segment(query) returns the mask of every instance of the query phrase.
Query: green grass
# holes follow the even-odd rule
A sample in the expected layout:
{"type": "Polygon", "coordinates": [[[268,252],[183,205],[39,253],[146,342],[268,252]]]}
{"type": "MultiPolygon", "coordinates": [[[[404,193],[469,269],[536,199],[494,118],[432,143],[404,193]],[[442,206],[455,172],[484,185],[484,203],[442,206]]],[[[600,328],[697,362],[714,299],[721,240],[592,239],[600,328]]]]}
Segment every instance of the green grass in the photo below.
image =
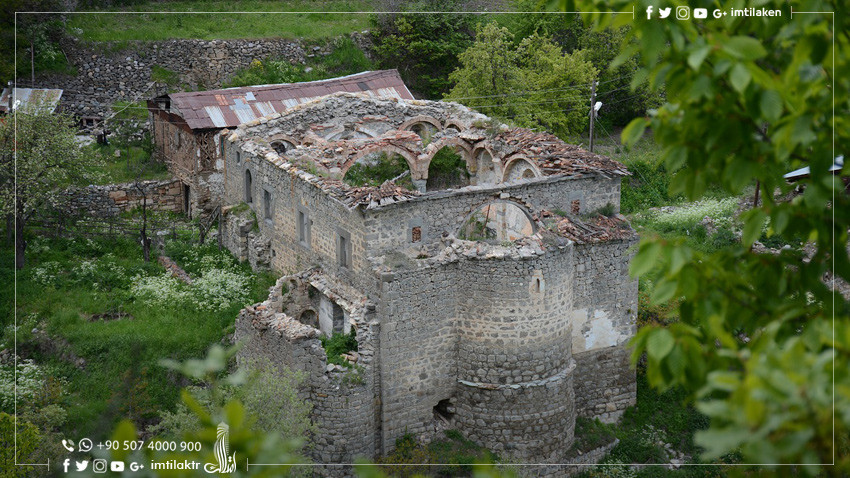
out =
{"type": "Polygon", "coordinates": [[[321,336],[320,340],[327,354],[328,363],[346,366],[352,365],[342,358],[341,354],[358,350],[358,344],[353,330],[350,334],[334,333],[331,337],[321,336]]]}
{"type": "Polygon", "coordinates": [[[458,430],[447,430],[444,437],[436,439],[427,445],[423,445],[411,434],[407,434],[396,440],[396,449],[386,457],[378,460],[378,464],[389,463],[394,464],[383,469],[390,476],[434,476],[439,477],[472,476],[472,463],[495,463],[499,461],[499,457],[494,453],[467,439],[458,430]],[[435,466],[426,464],[440,464],[435,466]]]}
{"type": "Polygon", "coordinates": [[[282,3],[262,0],[231,2],[219,0],[201,2],[185,1],[139,3],[127,8],[111,10],[126,12],[122,14],[82,13],[68,15],[67,31],[71,34],[90,41],[166,40],[176,38],[214,39],[279,37],[293,39],[318,40],[364,30],[369,27],[369,14],[333,13],[341,12],[369,11],[373,7],[369,2],[352,0],[332,0],[317,2],[303,0],[282,3]],[[221,13],[134,13],[130,12],[225,12],[221,13]],[[263,12],[301,12],[297,13],[267,13],[263,12]]]}
{"type": "Polygon", "coordinates": [[[164,162],[150,161],[150,153],[140,146],[133,145],[125,146],[112,143],[108,145],[92,145],[91,147],[95,154],[103,154],[104,162],[98,184],[124,183],[135,181],[138,177],[142,180],[163,180],[171,177],[164,162]],[[116,149],[121,151],[121,157],[115,157],[116,149]]]}
{"type": "MultiPolygon", "coordinates": [[[[211,344],[219,342],[234,320],[242,304],[234,303],[222,310],[211,312],[180,304],[155,306],[133,294],[129,286],[134,275],[157,276],[164,272],[156,262],[143,263],[141,248],[133,239],[102,240],[37,238],[31,242],[27,268],[17,275],[17,295],[18,317],[37,316],[36,323],[53,337],[60,337],[67,341],[74,354],[87,360],[82,370],[52,354],[44,354],[27,341],[26,335],[18,337],[19,350],[31,352],[36,361],[53,367],[69,383],[62,405],[68,412],[68,420],[61,431],[70,436],[104,437],[120,418],[129,418],[143,426],[154,420],[158,411],[172,409],[177,401],[183,380],[157,364],[161,358],[185,359],[202,356],[211,344]],[[37,270],[47,262],[58,263],[56,278],[48,285],[38,281],[37,270]],[[85,260],[111,265],[93,276],[81,276],[81,263],[85,260]],[[119,310],[132,317],[106,321],[90,321],[91,315],[119,310]],[[113,268],[124,272],[109,276],[113,268]]],[[[263,300],[274,279],[268,275],[251,274],[243,264],[241,270],[250,276],[250,300],[263,300]]],[[[4,259],[0,276],[11,277],[12,250],[6,245],[0,253],[4,259]]],[[[196,248],[195,259],[223,254],[211,247],[196,248]]],[[[13,321],[10,313],[4,316],[4,327],[13,321]]],[[[175,257],[185,259],[174,246],[175,257]]]]}

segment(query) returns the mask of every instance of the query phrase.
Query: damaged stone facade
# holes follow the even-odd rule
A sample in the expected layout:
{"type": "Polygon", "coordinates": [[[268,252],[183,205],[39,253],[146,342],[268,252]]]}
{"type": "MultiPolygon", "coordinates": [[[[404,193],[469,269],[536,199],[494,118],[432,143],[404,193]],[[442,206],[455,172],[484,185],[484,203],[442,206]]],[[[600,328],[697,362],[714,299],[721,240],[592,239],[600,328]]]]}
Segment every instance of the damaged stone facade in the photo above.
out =
{"type": "MultiPolygon", "coordinates": [[[[300,105],[282,115],[272,115],[223,133],[224,173],[224,244],[242,258],[284,274],[265,302],[242,310],[236,323],[236,340],[247,340],[239,358],[258,356],[309,374],[304,393],[313,404],[317,429],[313,458],[322,464],[349,463],[360,456],[371,460],[391,452],[397,439],[410,432],[427,441],[452,428],[510,461],[524,463],[563,463],[572,444],[577,415],[614,421],[636,400],[635,374],[629,367],[626,343],[635,333],[638,283],[627,275],[628,264],[637,236],[619,212],[620,180],[627,172],[622,164],[564,143],[551,135],[502,125],[461,105],[440,102],[385,100],[344,92],[300,105]],[[412,188],[390,179],[377,186],[352,186],[346,183],[347,170],[378,153],[398,154],[405,161],[412,188]],[[432,158],[446,146],[463,158],[468,185],[451,189],[428,189],[432,158]],[[319,336],[354,331],[358,348],[345,355],[350,367],[329,364],[319,336]]],[[[330,466],[324,470],[327,475],[347,475],[351,470],[330,466]]],[[[554,476],[565,471],[550,467],[540,472],[554,476]]]]}

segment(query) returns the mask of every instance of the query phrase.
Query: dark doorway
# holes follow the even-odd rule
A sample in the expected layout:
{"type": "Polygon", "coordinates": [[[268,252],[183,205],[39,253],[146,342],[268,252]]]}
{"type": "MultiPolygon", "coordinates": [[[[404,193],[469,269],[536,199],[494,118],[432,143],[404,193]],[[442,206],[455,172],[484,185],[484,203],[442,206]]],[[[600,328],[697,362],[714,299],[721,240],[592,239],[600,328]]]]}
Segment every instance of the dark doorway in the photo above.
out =
{"type": "Polygon", "coordinates": [[[190,200],[190,185],[183,183],[183,210],[186,215],[191,219],[190,200]]]}

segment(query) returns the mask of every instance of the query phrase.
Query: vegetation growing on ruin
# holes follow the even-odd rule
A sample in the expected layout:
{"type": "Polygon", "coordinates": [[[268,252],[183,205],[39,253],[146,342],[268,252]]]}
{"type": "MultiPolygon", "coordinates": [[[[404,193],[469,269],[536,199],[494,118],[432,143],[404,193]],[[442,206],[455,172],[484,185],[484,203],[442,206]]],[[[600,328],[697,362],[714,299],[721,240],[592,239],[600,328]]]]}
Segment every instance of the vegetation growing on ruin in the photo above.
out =
{"type": "Polygon", "coordinates": [[[396,178],[395,185],[410,190],[416,190],[410,177],[409,166],[404,158],[397,153],[381,153],[366,156],[349,168],[342,181],[351,186],[379,186],[386,181],[396,178]]]}
{"type": "Polygon", "coordinates": [[[354,328],[349,334],[335,333],[330,336],[321,336],[320,340],[327,355],[328,363],[350,367],[352,365],[340,355],[359,350],[356,338],[356,334],[354,328]]]}
{"type": "Polygon", "coordinates": [[[377,464],[395,464],[379,467],[386,473],[392,476],[435,476],[439,477],[472,476],[473,472],[473,464],[490,464],[499,462],[499,456],[487,449],[466,438],[458,430],[446,430],[443,436],[436,439],[426,445],[419,442],[413,434],[406,434],[396,440],[394,452],[385,457],[378,460],[377,464]]]}
{"type": "Polygon", "coordinates": [[[451,147],[444,147],[437,152],[433,157],[428,168],[428,178],[426,186],[427,190],[451,189],[465,186],[469,184],[469,174],[466,163],[462,156],[451,147]]]}

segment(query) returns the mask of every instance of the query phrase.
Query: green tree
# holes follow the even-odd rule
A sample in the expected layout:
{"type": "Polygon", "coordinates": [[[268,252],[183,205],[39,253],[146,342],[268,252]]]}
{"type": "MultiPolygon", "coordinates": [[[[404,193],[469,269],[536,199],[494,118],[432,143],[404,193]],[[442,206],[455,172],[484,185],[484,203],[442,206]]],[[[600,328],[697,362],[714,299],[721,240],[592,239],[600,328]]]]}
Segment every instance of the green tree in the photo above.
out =
{"type": "Polygon", "coordinates": [[[75,141],[75,126],[72,117],[62,114],[53,114],[39,105],[18,108],[12,115],[0,120],[0,207],[3,215],[13,214],[15,222],[16,268],[24,268],[26,244],[24,233],[28,221],[58,198],[56,189],[74,183],[84,183],[93,179],[102,162],[96,155],[84,153],[75,141]]]}
{"type": "MultiPolygon", "coordinates": [[[[633,341],[635,359],[646,352],[648,382],[661,389],[681,385],[690,391],[700,410],[712,419],[709,429],[695,436],[709,460],[738,450],[749,463],[838,463],[836,467],[803,466],[803,472],[846,476],[849,466],[846,436],[850,430],[850,331],[847,301],[829,286],[832,278],[850,282],[847,248],[850,207],[845,187],[847,168],[836,177],[828,171],[841,147],[849,145],[850,73],[845,53],[850,45],[850,34],[842,14],[791,14],[789,3],[773,1],[760,6],[781,11],[781,17],[746,17],[730,15],[730,2],[720,8],[728,14],[719,19],[681,21],[639,18],[629,33],[635,38],[618,56],[620,62],[639,52],[642,64],[636,78],[649,78],[652,89],[666,88],[667,102],[646,118],[635,119],[623,133],[624,142],[633,143],[650,126],[657,142],[664,147],[664,164],[673,174],[670,191],[697,200],[710,185],[734,196],[755,185],[763,201],[745,213],[742,242],[710,255],[701,253],[679,242],[644,237],[630,268],[636,276],[660,268],[651,297],[656,304],[680,297],[679,322],[666,327],[645,327],[633,341]],[[769,235],[799,236],[809,239],[809,252],[792,248],[776,255],[754,253],[750,245],[765,231],[769,235]],[[812,176],[801,183],[806,192],[790,201],[779,201],[773,194],[790,190],[782,176],[786,170],[809,165],[812,176]]],[[[601,28],[632,23],[632,11],[644,12],[647,4],[625,0],[576,2],[561,0],[549,3],[552,8],[629,12],[621,15],[595,15],[592,20],[601,28]]],[[[839,11],[835,2],[812,1],[795,4],[794,11],[839,11]]],[[[711,5],[691,1],[691,8],[711,5]]]]}
{"type": "Polygon", "coordinates": [[[461,66],[448,77],[455,85],[445,99],[458,101],[484,113],[512,120],[519,125],[529,127],[541,127],[561,136],[580,132],[586,127],[589,105],[590,86],[597,73],[581,50],[567,55],[547,37],[536,34],[524,39],[515,48],[512,42],[514,35],[505,28],[491,22],[479,30],[474,44],[460,55],[461,66]]]}
{"type": "Polygon", "coordinates": [[[395,5],[396,8],[403,8],[406,12],[427,11],[438,11],[442,13],[400,13],[377,15],[372,18],[373,28],[372,35],[375,57],[382,68],[396,68],[410,89],[423,97],[430,99],[438,99],[451,88],[448,75],[458,66],[458,56],[472,43],[475,24],[478,20],[476,16],[462,13],[451,13],[459,8],[459,2],[452,0],[441,0],[436,2],[406,2],[402,5],[395,5]]]}

